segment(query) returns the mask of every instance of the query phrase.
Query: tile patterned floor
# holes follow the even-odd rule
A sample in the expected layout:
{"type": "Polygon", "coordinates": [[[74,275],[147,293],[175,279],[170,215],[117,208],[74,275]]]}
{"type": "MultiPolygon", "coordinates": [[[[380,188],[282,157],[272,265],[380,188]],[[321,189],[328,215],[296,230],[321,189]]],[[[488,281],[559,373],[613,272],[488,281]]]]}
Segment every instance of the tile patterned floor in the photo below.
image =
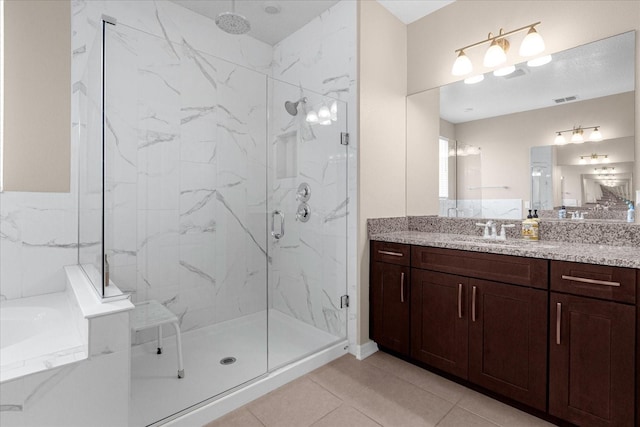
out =
{"type": "Polygon", "coordinates": [[[378,352],[363,361],[358,361],[352,355],[347,355],[266,395],[211,423],[205,427],[375,427],[427,426],[450,427],[532,427],[553,426],[546,422],[382,352],[378,352]]]}

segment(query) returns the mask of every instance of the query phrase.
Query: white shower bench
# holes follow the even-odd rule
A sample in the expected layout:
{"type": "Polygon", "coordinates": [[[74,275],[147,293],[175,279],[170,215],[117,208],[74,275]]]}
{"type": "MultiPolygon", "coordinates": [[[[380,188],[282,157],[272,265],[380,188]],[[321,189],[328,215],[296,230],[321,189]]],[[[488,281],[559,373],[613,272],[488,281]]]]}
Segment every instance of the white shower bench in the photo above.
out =
{"type": "Polygon", "coordinates": [[[178,358],[178,378],[184,378],[184,372],[182,350],[181,335],[179,321],[176,315],[156,300],[150,300],[136,303],[132,318],[131,329],[135,332],[155,327],[158,327],[158,337],[157,354],[162,354],[162,326],[166,324],[170,324],[174,327],[176,335],[177,352],[178,358]]]}

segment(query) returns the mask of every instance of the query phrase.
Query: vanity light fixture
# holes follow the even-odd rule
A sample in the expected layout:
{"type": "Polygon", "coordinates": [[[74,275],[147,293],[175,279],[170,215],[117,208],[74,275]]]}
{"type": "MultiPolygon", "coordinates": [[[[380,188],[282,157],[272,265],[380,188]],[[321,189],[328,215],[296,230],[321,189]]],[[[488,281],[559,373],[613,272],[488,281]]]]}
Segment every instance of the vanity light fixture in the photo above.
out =
{"type": "Polygon", "coordinates": [[[585,164],[587,163],[587,159],[589,159],[591,164],[598,164],[601,160],[603,164],[611,162],[607,155],[594,153],[593,154],[580,156],[580,159],[579,164],[585,164]],[[599,159],[602,158],[602,160],[599,159]]]}
{"type": "Polygon", "coordinates": [[[519,50],[521,56],[528,57],[537,55],[545,50],[545,45],[543,39],[537,31],[535,27],[541,23],[540,21],[506,32],[501,28],[498,34],[489,33],[486,39],[455,50],[458,55],[452,67],[452,74],[455,76],[462,76],[471,73],[474,67],[464,51],[471,48],[488,43],[491,43],[484,56],[483,65],[488,68],[496,67],[506,62],[507,59],[506,55],[510,46],[507,36],[523,31],[529,30],[527,34],[523,40],[519,50]]]}
{"type": "Polygon", "coordinates": [[[566,144],[566,139],[562,134],[566,132],[570,132],[572,133],[570,141],[572,143],[580,144],[584,142],[584,130],[593,129],[589,137],[589,141],[601,141],[603,138],[598,126],[587,127],[577,126],[567,130],[556,131],[556,136],[553,142],[557,145],[562,145],[566,144]]]}

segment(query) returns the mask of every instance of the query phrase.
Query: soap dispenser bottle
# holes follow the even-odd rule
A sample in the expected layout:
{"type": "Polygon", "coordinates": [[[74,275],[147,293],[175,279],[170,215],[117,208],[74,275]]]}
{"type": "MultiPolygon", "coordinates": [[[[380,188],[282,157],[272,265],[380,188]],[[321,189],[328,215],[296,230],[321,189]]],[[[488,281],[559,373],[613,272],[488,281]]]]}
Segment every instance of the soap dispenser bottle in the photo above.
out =
{"type": "Polygon", "coordinates": [[[522,223],[522,236],[524,240],[537,241],[538,239],[538,220],[534,219],[530,209],[527,217],[522,223]]]}

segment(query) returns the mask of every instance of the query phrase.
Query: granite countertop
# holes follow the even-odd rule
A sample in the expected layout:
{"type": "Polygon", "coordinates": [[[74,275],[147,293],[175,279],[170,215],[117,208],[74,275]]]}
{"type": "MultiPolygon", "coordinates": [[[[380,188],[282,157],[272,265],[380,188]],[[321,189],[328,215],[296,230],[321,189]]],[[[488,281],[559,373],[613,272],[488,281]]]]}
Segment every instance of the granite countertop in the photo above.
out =
{"type": "Polygon", "coordinates": [[[640,248],[629,246],[613,246],[593,244],[583,244],[558,241],[541,241],[535,242],[518,239],[509,239],[504,241],[484,239],[480,237],[458,234],[422,232],[418,231],[397,231],[385,233],[377,233],[370,236],[370,240],[452,249],[518,256],[603,265],[640,269],[640,248]]]}

